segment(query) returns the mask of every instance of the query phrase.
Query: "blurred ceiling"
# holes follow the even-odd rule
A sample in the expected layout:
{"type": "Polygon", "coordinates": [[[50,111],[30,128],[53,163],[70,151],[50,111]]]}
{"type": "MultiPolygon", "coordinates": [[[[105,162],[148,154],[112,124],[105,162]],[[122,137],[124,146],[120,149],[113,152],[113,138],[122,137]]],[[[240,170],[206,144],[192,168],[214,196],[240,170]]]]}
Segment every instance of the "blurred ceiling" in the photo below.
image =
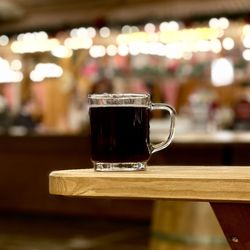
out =
{"type": "Polygon", "coordinates": [[[205,16],[220,15],[234,15],[247,14],[250,10],[250,0],[161,0],[0,0],[0,32],[8,34],[20,32],[45,29],[50,30],[77,26],[86,24],[99,26],[106,25],[139,23],[145,21],[176,19],[188,19],[205,16]]]}

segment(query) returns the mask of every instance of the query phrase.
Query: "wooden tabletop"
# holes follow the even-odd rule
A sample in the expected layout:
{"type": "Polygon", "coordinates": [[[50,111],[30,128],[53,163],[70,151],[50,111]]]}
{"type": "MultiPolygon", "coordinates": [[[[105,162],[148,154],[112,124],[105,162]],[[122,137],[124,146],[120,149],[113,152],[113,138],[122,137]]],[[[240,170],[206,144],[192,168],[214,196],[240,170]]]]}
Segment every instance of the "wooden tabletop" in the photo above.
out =
{"type": "Polygon", "coordinates": [[[196,200],[207,201],[235,201],[250,202],[250,167],[225,167],[221,166],[215,167],[193,166],[150,166],[146,171],[128,172],[96,172],[92,169],[72,170],[64,170],[52,172],[49,177],[50,185],[49,189],[51,194],[70,196],[89,197],[123,198],[160,199],[196,200]]]}

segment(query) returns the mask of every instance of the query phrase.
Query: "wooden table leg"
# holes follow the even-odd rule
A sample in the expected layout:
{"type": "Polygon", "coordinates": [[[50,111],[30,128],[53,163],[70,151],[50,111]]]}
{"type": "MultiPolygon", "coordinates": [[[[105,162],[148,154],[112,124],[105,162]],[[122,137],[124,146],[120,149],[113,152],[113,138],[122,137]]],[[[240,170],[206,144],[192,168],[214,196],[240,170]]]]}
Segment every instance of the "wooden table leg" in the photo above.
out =
{"type": "Polygon", "coordinates": [[[250,204],[242,203],[226,203],[210,202],[210,206],[211,205],[226,237],[230,245],[233,250],[250,250],[250,204]]]}

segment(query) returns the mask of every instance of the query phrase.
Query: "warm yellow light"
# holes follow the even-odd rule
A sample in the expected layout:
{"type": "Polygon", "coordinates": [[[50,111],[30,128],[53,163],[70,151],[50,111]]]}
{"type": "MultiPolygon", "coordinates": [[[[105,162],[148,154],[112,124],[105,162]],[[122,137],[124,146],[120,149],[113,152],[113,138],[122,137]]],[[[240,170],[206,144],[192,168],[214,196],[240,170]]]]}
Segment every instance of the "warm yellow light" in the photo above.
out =
{"type": "Polygon", "coordinates": [[[127,45],[133,42],[161,42],[166,44],[171,43],[175,43],[181,41],[183,41],[187,43],[191,41],[208,40],[216,39],[217,38],[221,37],[221,29],[203,27],[205,28],[187,29],[185,29],[177,31],[161,31],[157,33],[137,32],[131,33],[127,33],[118,35],[116,40],[117,44],[127,44],[127,45]]]}
{"type": "Polygon", "coordinates": [[[118,48],[118,54],[121,56],[127,56],[129,52],[129,48],[125,45],[119,45],[118,48]]]}
{"type": "Polygon", "coordinates": [[[84,37],[70,37],[65,39],[64,43],[65,47],[71,49],[75,50],[82,49],[88,49],[92,46],[93,42],[91,38],[88,36],[84,37]]]}
{"type": "Polygon", "coordinates": [[[179,22],[174,21],[170,21],[168,24],[168,30],[173,31],[175,31],[179,30],[179,26],[180,27],[178,23],[179,22]]]}
{"type": "Polygon", "coordinates": [[[234,40],[232,38],[228,37],[226,38],[224,38],[222,42],[223,48],[226,50],[232,50],[234,48],[235,44],[234,40]]]}
{"type": "Polygon", "coordinates": [[[151,33],[155,32],[156,28],[154,24],[152,23],[147,23],[144,27],[145,32],[150,33],[151,33]]]}
{"type": "Polygon", "coordinates": [[[52,48],[51,54],[55,56],[55,57],[62,58],[67,58],[71,57],[73,53],[71,49],[66,47],[62,45],[60,45],[58,46],[53,49],[52,48]]]}
{"type": "Polygon", "coordinates": [[[102,27],[99,32],[101,37],[106,38],[110,36],[111,32],[109,28],[107,27],[102,27]]]}
{"type": "Polygon", "coordinates": [[[0,73],[1,71],[0,78],[0,83],[8,83],[17,82],[21,82],[23,78],[23,73],[19,71],[12,70],[10,64],[7,60],[0,57],[0,73]]]}
{"type": "Polygon", "coordinates": [[[39,82],[44,80],[46,78],[57,78],[61,77],[63,73],[63,69],[59,65],[52,63],[38,63],[35,67],[31,72],[30,75],[30,79],[35,82],[39,82]]]}
{"type": "Polygon", "coordinates": [[[130,31],[130,26],[128,25],[124,25],[121,30],[122,33],[129,33],[130,31]]]}
{"type": "Polygon", "coordinates": [[[246,61],[250,61],[250,49],[247,49],[242,52],[242,56],[246,61]]]}
{"type": "Polygon", "coordinates": [[[159,28],[161,32],[164,32],[168,30],[168,22],[162,22],[161,24],[160,22],[159,28]]]}
{"type": "Polygon", "coordinates": [[[196,51],[199,52],[206,52],[210,51],[210,42],[207,40],[199,40],[196,44],[196,51]]]}
{"type": "Polygon", "coordinates": [[[211,77],[213,85],[218,86],[222,86],[232,84],[234,80],[234,69],[232,61],[226,58],[218,58],[213,61],[211,67],[211,77]],[[225,73],[226,71],[226,75],[225,73]]]}
{"type": "Polygon", "coordinates": [[[18,71],[20,71],[22,68],[22,61],[17,59],[13,59],[15,60],[11,61],[10,66],[11,70],[18,71]]]}
{"type": "Polygon", "coordinates": [[[53,49],[59,45],[59,41],[57,39],[53,38],[54,39],[40,40],[32,40],[34,39],[28,40],[19,41],[15,41],[11,44],[11,48],[12,52],[17,53],[27,53],[44,52],[53,50],[53,49]]]}
{"type": "Polygon", "coordinates": [[[4,35],[0,36],[0,46],[7,46],[9,42],[9,40],[8,36],[4,35]]]}
{"type": "Polygon", "coordinates": [[[210,48],[212,52],[217,54],[221,52],[222,48],[222,47],[221,43],[219,39],[214,39],[210,41],[210,48]]]}
{"type": "Polygon", "coordinates": [[[244,36],[249,36],[250,34],[250,25],[248,24],[247,24],[243,26],[242,31],[244,36]]]}
{"type": "Polygon", "coordinates": [[[242,41],[245,48],[250,48],[250,36],[245,36],[242,41]]]}
{"type": "Polygon", "coordinates": [[[106,52],[106,50],[104,46],[102,45],[94,45],[90,48],[89,52],[90,56],[94,58],[102,57],[105,56],[106,52]]]}
{"type": "Polygon", "coordinates": [[[106,49],[106,52],[108,56],[115,56],[117,54],[118,50],[116,46],[111,44],[112,45],[108,45],[106,49]]]}
{"type": "Polygon", "coordinates": [[[218,29],[212,28],[203,27],[205,28],[188,29],[184,29],[179,31],[172,31],[160,32],[159,35],[159,40],[164,43],[173,43],[179,41],[187,41],[185,42],[192,40],[192,41],[205,40],[209,40],[214,39],[220,37],[221,33],[222,32],[218,29]]]}
{"type": "Polygon", "coordinates": [[[128,44],[132,42],[139,41],[143,42],[149,40],[148,37],[149,39],[149,34],[145,32],[134,32],[136,33],[126,34],[121,34],[117,36],[116,40],[117,44],[121,45],[124,44],[128,44]]]}
{"type": "Polygon", "coordinates": [[[93,27],[88,27],[87,30],[88,34],[90,38],[94,38],[96,35],[96,29],[93,27]]]}
{"type": "Polygon", "coordinates": [[[228,28],[230,24],[229,20],[225,17],[221,17],[219,20],[219,27],[223,29],[227,29],[228,28]]]}

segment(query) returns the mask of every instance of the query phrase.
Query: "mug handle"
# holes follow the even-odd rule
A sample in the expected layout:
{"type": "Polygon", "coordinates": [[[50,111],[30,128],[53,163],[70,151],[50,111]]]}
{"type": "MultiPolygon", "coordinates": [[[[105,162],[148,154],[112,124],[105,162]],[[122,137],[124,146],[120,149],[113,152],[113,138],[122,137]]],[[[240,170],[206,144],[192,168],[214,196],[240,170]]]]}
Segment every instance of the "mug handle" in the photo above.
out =
{"type": "Polygon", "coordinates": [[[170,105],[162,103],[151,103],[150,111],[157,110],[165,110],[169,112],[170,116],[170,131],[167,139],[161,143],[155,144],[150,143],[150,148],[151,154],[152,154],[165,148],[170,144],[174,137],[175,125],[175,117],[176,111],[170,105]]]}

